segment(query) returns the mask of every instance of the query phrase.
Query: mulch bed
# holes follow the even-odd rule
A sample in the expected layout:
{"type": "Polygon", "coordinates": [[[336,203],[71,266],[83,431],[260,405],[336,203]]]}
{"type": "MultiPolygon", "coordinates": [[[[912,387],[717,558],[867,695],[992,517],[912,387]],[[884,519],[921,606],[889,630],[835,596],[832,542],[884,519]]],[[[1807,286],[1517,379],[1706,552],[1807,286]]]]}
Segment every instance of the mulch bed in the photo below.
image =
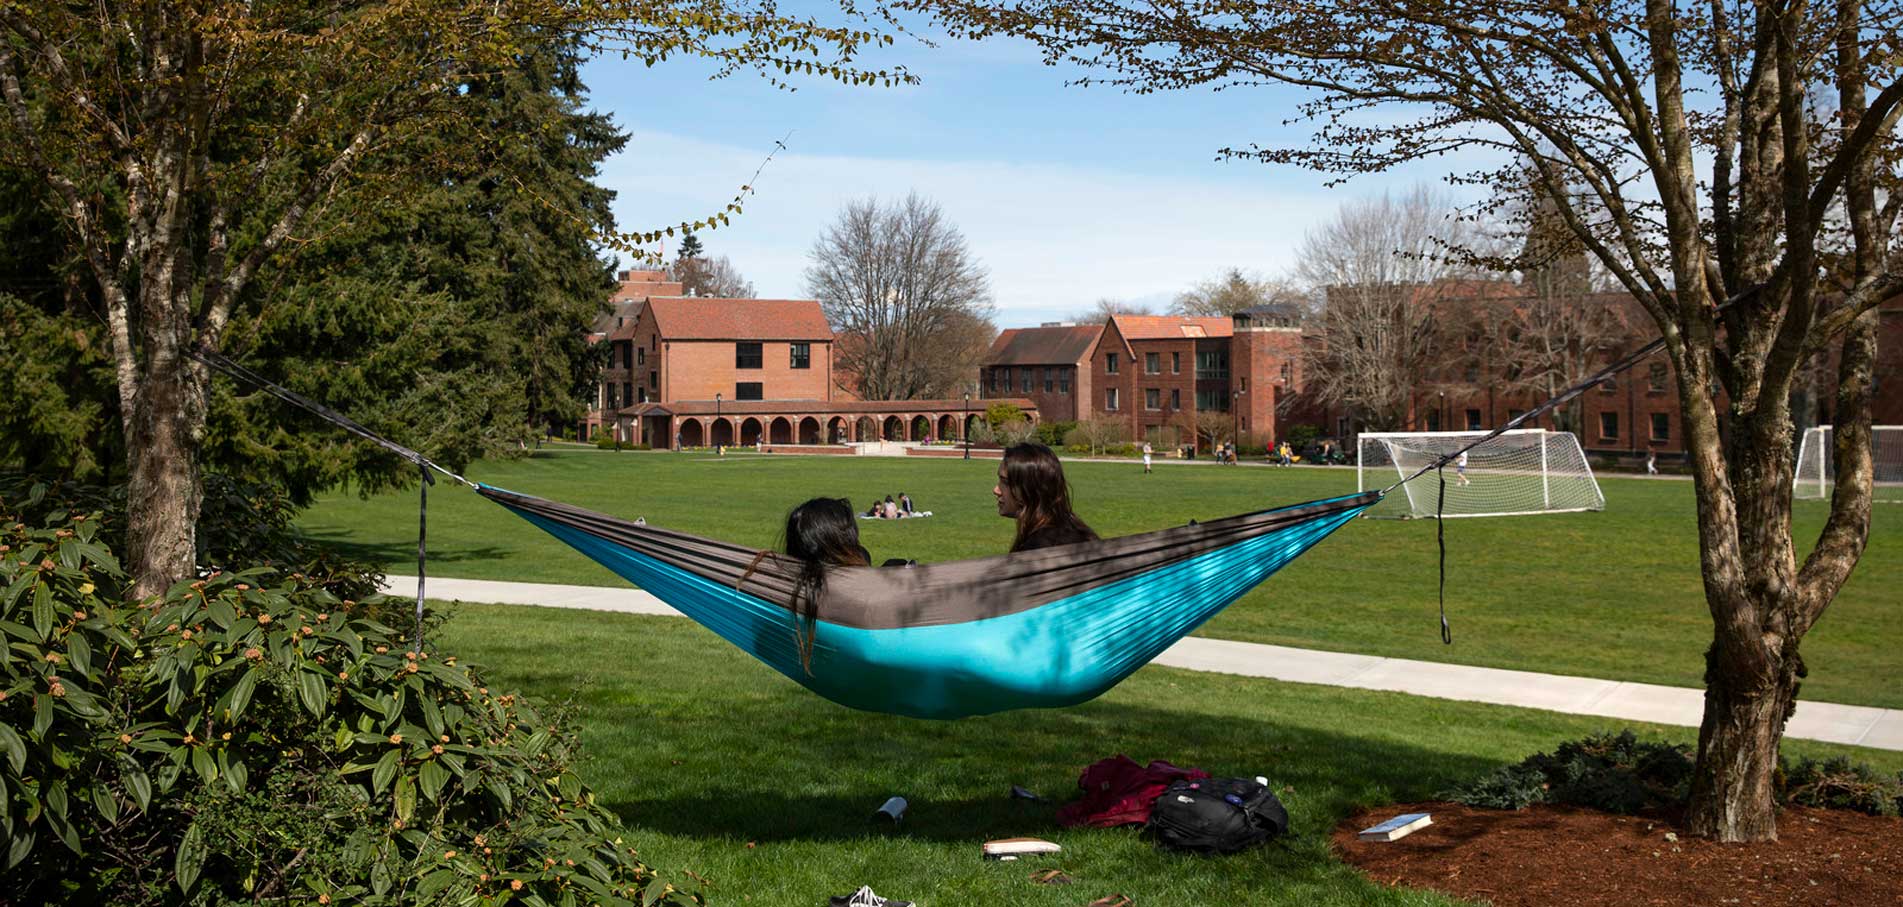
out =
{"type": "Polygon", "coordinates": [[[1903,904],[1903,819],[1797,807],[1788,808],[1778,817],[1779,842],[1727,846],[1686,836],[1672,817],[1622,816],[1571,807],[1537,806],[1516,812],[1476,809],[1443,802],[1392,805],[1350,818],[1334,830],[1333,843],[1343,859],[1379,883],[1434,890],[1503,907],[1653,907],[1657,905],[1723,905],[1880,907],[1903,904]],[[1431,812],[1434,824],[1395,842],[1361,842],[1356,832],[1400,813],[1431,812]]]}

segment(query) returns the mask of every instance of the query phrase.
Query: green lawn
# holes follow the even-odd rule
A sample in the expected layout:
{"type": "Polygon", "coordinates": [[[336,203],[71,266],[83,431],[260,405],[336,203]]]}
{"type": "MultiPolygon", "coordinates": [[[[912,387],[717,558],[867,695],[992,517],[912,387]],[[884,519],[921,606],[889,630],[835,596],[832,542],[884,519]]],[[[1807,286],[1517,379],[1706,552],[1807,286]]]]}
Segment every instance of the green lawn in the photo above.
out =
{"type": "MultiPolygon", "coordinates": [[[[1606,513],[1447,521],[1448,603],[1456,644],[1441,646],[1436,629],[1434,521],[1356,520],[1203,627],[1202,635],[1284,645],[1687,686],[1700,686],[1710,625],[1700,586],[1691,487],[1688,482],[1605,478],[1606,513]]],[[[876,558],[954,559],[1004,551],[1011,537],[1010,523],[996,517],[990,491],[995,461],[625,453],[567,450],[516,461],[478,463],[470,476],[505,488],[764,548],[776,543],[785,510],[813,495],[845,496],[862,509],[873,496],[910,492],[932,520],[861,523],[864,540],[876,558]]],[[[1104,535],[1123,534],[1352,491],[1352,469],[1221,468],[1166,464],[1146,478],[1135,464],[1080,462],[1067,465],[1081,514],[1104,535]]],[[[1903,618],[1895,590],[1903,585],[1903,507],[1879,506],[1868,551],[1850,585],[1805,642],[1806,699],[1903,708],[1903,660],[1897,653],[1903,618]]],[[[431,573],[458,577],[612,585],[619,578],[484,499],[440,486],[430,500],[431,573]]],[[[404,572],[414,571],[415,491],[366,499],[342,492],[323,499],[301,519],[311,533],[404,572]]],[[[1802,538],[1821,525],[1823,502],[1799,501],[1797,525],[1802,538]]]]}
{"type": "MultiPolygon", "coordinates": [[[[1271,682],[1150,666],[1095,702],[1067,710],[1022,712],[954,722],[930,722],[853,712],[815,697],[686,620],[547,609],[464,605],[439,634],[440,647],[486,666],[489,683],[581,707],[587,778],[627,823],[640,855],[659,866],[692,870],[709,879],[713,904],[815,905],[861,884],[932,907],[987,905],[1074,907],[1117,891],[1141,905],[1430,905],[1451,903],[1435,895],[1375,885],[1330,856],[1326,832],[1359,806],[1430,798],[1450,785],[1570,738],[1622,726],[1599,719],[1390,694],[1271,682]],[[1184,857],[1156,851],[1132,830],[1062,830],[1048,807],[1007,798],[1016,783],[1060,801],[1070,796],[1082,766],[1120,751],[1142,762],[1159,757],[1225,774],[1269,776],[1291,810],[1293,835],[1284,842],[1222,860],[1184,857]],[[996,864],[979,858],[982,840],[1021,835],[1045,837],[1066,848],[1054,858],[996,864]],[[912,801],[904,824],[894,833],[871,819],[872,811],[892,794],[912,801]],[[1035,886],[1027,877],[1040,867],[1060,867],[1077,881],[1066,887],[1035,886]]],[[[1847,754],[1888,771],[1903,769],[1903,754],[1787,741],[1790,757],[1847,754]]],[[[1636,728],[1646,735],[1689,741],[1690,729],[1636,728]]]]}

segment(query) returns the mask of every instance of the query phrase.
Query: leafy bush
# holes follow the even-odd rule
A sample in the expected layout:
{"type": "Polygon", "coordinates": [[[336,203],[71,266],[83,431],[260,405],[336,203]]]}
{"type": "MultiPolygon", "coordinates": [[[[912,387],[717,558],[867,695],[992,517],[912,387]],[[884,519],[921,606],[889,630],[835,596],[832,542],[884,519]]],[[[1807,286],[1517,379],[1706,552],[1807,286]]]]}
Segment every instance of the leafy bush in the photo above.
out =
{"type": "MultiPolygon", "coordinates": [[[[207,571],[237,565],[270,567],[309,578],[341,598],[365,600],[381,588],[382,569],[344,556],[303,536],[294,523],[299,508],[281,488],[236,480],[218,473],[203,475],[203,498],[196,534],[198,564],[207,571]]],[[[97,542],[110,551],[124,550],[126,486],[99,486],[75,481],[45,480],[15,472],[0,471],[0,513],[28,525],[39,526],[90,513],[97,542]]]]}
{"type": "Polygon", "coordinates": [[[259,568],[180,583],[156,601],[123,605],[127,585],[96,515],[61,516],[37,530],[10,514],[0,518],[0,631],[10,644],[0,655],[0,825],[9,897],[21,903],[208,904],[290,898],[327,903],[700,903],[688,880],[658,877],[619,837],[613,820],[573,772],[576,739],[570,722],[513,695],[493,693],[472,669],[441,653],[413,652],[398,633],[373,618],[378,602],[341,599],[312,577],[259,568]]]}
{"type": "Polygon", "coordinates": [[[983,421],[989,424],[994,431],[1012,422],[1028,422],[1028,418],[1022,409],[1014,404],[1006,403],[993,403],[987,407],[983,421]]]}
{"type": "Polygon", "coordinates": [[[1815,807],[1853,810],[1873,815],[1896,816],[1903,811],[1903,772],[1892,778],[1864,764],[1854,764],[1844,757],[1835,757],[1821,762],[1806,758],[1795,767],[1781,767],[1780,776],[1782,780],[1780,797],[1783,802],[1815,807]]]}
{"type": "Polygon", "coordinates": [[[1005,423],[997,429],[996,434],[997,443],[1007,447],[1038,440],[1038,433],[1036,427],[1027,420],[1017,420],[1005,423]]]}
{"type": "Polygon", "coordinates": [[[1074,421],[1058,421],[1054,422],[1042,422],[1037,425],[1037,437],[1040,442],[1054,449],[1060,448],[1066,443],[1066,439],[1076,428],[1078,423],[1074,421]]]}
{"type": "Polygon", "coordinates": [[[595,446],[601,450],[620,450],[625,449],[623,443],[616,438],[611,432],[601,432],[595,440],[595,446]]]}
{"type": "Polygon", "coordinates": [[[1616,734],[1603,734],[1563,743],[1551,754],[1541,753],[1444,794],[1446,799],[1481,808],[1518,809],[1537,803],[1561,803],[1621,813],[1680,803],[1687,798],[1693,763],[1689,746],[1641,741],[1629,730],[1616,734]]]}
{"type": "Polygon", "coordinates": [[[1291,426],[1285,434],[1286,438],[1295,449],[1300,450],[1308,448],[1321,436],[1321,430],[1317,425],[1303,423],[1291,426]]]}

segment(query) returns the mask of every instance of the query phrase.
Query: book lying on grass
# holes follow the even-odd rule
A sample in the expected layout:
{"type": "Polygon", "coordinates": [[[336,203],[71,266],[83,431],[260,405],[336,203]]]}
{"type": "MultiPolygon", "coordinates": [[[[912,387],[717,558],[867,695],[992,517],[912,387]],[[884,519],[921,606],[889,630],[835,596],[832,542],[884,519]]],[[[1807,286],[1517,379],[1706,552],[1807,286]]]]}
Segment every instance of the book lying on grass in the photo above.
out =
{"type": "Polygon", "coordinates": [[[1406,836],[1419,829],[1432,824],[1430,813],[1412,813],[1398,816],[1361,831],[1358,836],[1360,840],[1371,841],[1392,841],[1406,836]]]}
{"type": "Polygon", "coordinates": [[[983,852],[987,858],[1014,860],[1021,855],[1051,853],[1061,852],[1061,845],[1035,838],[1021,837],[988,841],[983,844],[983,852]]]}

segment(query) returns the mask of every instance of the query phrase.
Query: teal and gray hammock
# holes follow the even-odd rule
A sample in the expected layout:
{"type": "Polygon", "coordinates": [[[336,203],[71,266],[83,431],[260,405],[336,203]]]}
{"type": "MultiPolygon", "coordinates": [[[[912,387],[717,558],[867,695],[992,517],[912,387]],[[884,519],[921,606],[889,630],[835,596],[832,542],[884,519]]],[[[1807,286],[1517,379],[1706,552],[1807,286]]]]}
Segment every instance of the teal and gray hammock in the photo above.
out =
{"type": "MultiPolygon", "coordinates": [[[[279,386],[214,352],[198,351],[194,357],[395,452],[420,467],[424,508],[434,469],[506,507],[815,693],[849,708],[924,718],[949,719],[1015,709],[1070,706],[1099,696],[1398,486],[1452,461],[1458,454],[1552,409],[1661,348],[1662,340],[1642,348],[1593,377],[1387,488],[1129,536],[943,564],[829,569],[811,626],[813,644],[810,671],[800,662],[798,641],[808,627],[793,603],[798,565],[746,547],[626,520],[469,481],[318,403],[279,386]]],[[[419,649],[424,588],[424,524],[420,522],[417,596],[419,649]]],[[[1444,616],[1444,543],[1442,547],[1442,640],[1451,641],[1444,616]]]]}

